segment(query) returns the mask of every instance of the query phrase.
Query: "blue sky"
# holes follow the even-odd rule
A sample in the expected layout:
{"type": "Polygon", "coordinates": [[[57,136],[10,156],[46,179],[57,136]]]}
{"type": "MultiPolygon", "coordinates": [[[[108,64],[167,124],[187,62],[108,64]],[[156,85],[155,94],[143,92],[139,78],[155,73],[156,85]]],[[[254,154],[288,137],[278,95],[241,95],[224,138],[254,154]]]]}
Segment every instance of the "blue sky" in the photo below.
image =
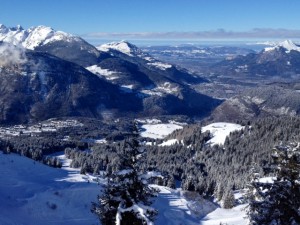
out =
{"type": "Polygon", "coordinates": [[[275,38],[286,35],[290,38],[299,38],[300,34],[300,0],[294,0],[26,0],[1,0],[0,23],[10,27],[19,24],[26,28],[33,26],[42,25],[50,26],[57,30],[61,30],[91,39],[95,38],[106,39],[115,38],[136,39],[148,39],[163,38],[170,39],[223,38],[228,39],[254,37],[263,38],[268,35],[275,38]]]}

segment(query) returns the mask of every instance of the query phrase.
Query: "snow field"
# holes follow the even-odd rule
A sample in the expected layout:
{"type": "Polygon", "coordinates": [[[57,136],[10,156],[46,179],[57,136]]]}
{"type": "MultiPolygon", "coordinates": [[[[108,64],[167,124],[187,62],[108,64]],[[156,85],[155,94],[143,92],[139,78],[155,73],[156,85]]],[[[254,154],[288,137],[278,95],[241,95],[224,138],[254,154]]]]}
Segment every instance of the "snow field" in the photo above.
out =
{"type": "MultiPolygon", "coordinates": [[[[212,137],[207,143],[211,145],[219,144],[224,144],[226,138],[230,133],[231,132],[242,129],[244,128],[242,126],[237,124],[231,123],[219,122],[221,123],[213,123],[206,126],[202,128],[202,132],[210,131],[210,132],[212,135],[212,137]]],[[[170,146],[177,143],[182,143],[182,140],[172,139],[171,139],[163,142],[160,146],[170,146]]],[[[149,129],[153,134],[155,132],[151,130],[153,129],[149,129]]]]}
{"type": "Polygon", "coordinates": [[[159,213],[156,219],[155,224],[162,225],[182,225],[180,224],[189,225],[220,225],[221,222],[228,225],[244,225],[248,224],[248,220],[246,216],[245,205],[239,205],[231,209],[224,209],[220,208],[215,204],[202,198],[202,197],[192,192],[184,192],[180,189],[175,190],[170,188],[156,185],[151,186],[159,190],[159,194],[153,205],[153,207],[159,211],[159,213]]]}
{"type": "Polygon", "coordinates": [[[202,132],[210,131],[213,137],[206,143],[213,145],[217,144],[221,145],[221,144],[223,145],[227,136],[229,136],[230,133],[234,131],[243,129],[243,126],[242,126],[238,124],[230,123],[221,122],[217,123],[213,123],[203,127],[202,130],[202,132]]]}
{"type": "Polygon", "coordinates": [[[141,130],[140,135],[143,137],[147,137],[155,139],[162,139],[174,131],[178,129],[182,129],[183,127],[180,123],[180,125],[173,122],[174,121],[169,121],[169,123],[158,123],[160,122],[152,123],[150,120],[150,123],[142,124],[140,127],[141,130]]]}
{"type": "Polygon", "coordinates": [[[14,154],[5,155],[0,152],[0,168],[1,172],[0,193],[0,208],[1,212],[0,225],[31,225],[35,224],[52,225],[62,224],[67,225],[94,225],[99,224],[97,217],[90,212],[91,202],[96,200],[96,196],[99,194],[101,186],[93,182],[88,182],[84,175],[79,175],[77,170],[68,169],[68,161],[64,161],[64,169],[52,168],[22,156],[14,154]]]}
{"type": "Polygon", "coordinates": [[[91,66],[85,68],[94,74],[101,77],[103,76],[108,80],[114,80],[118,78],[118,76],[119,72],[111,71],[107,69],[103,69],[100,67],[96,65],[91,66]]]}

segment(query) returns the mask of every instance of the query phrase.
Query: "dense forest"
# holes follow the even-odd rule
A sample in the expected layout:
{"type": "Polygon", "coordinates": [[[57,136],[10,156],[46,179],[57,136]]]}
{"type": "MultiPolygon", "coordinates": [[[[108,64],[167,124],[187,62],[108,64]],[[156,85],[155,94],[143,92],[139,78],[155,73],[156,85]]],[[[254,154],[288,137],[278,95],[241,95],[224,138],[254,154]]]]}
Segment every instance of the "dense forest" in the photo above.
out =
{"type": "MultiPolygon", "coordinates": [[[[276,144],[296,141],[300,139],[300,119],[296,117],[268,117],[251,122],[240,122],[245,126],[243,130],[232,132],[226,139],[224,145],[210,145],[206,143],[211,137],[210,132],[202,132],[200,124],[189,125],[180,130],[175,131],[164,139],[177,139],[178,142],[170,146],[160,146],[161,140],[157,140],[139,137],[139,141],[145,152],[139,161],[141,170],[145,172],[150,171],[157,171],[163,175],[165,179],[152,179],[153,182],[174,187],[176,182],[185,190],[196,191],[205,196],[212,196],[216,188],[220,186],[226,189],[239,189],[245,187],[250,178],[249,170],[254,166],[257,171],[264,173],[264,169],[271,163],[271,150],[276,144]],[[142,145],[147,142],[151,145],[142,145]]],[[[43,132],[38,135],[25,136],[13,136],[9,138],[2,138],[0,144],[5,153],[14,152],[55,167],[62,166],[57,159],[50,155],[56,152],[64,151],[66,156],[72,160],[71,166],[75,168],[81,168],[81,173],[103,174],[112,170],[118,162],[118,155],[122,154],[126,139],[130,136],[131,121],[116,121],[109,125],[93,120],[84,120],[83,126],[72,128],[59,128],[56,133],[43,132]],[[93,140],[106,137],[104,143],[93,142],[93,140]],[[66,135],[69,139],[63,139],[66,135]]]]}

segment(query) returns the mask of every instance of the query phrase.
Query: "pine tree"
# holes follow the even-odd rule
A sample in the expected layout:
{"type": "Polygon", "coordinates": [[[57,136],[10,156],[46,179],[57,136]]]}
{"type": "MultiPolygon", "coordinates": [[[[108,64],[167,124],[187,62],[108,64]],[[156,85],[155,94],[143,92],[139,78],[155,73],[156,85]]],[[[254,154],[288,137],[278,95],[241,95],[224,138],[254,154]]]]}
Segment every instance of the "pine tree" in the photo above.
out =
{"type": "Polygon", "coordinates": [[[262,182],[257,173],[255,174],[250,186],[249,192],[249,209],[248,213],[251,225],[293,225],[300,224],[300,145],[291,144],[286,146],[281,145],[276,147],[274,150],[273,159],[274,162],[272,170],[275,175],[272,182],[262,182]]]}
{"type": "Polygon", "coordinates": [[[109,225],[117,224],[118,225],[129,225],[153,224],[152,221],[157,212],[149,206],[151,202],[150,198],[155,196],[155,190],[148,186],[145,181],[141,177],[139,173],[138,159],[142,152],[140,152],[139,143],[136,138],[137,134],[137,130],[134,126],[133,133],[133,138],[126,141],[123,147],[123,154],[119,156],[118,165],[116,165],[116,169],[110,171],[107,176],[108,183],[103,193],[99,198],[99,203],[93,203],[92,212],[97,214],[102,224],[109,225]]]}
{"type": "Polygon", "coordinates": [[[234,207],[235,201],[234,194],[231,188],[228,188],[225,192],[222,198],[222,207],[226,209],[230,209],[234,207]]]}
{"type": "Polygon", "coordinates": [[[171,175],[169,179],[168,178],[167,187],[171,187],[169,188],[175,189],[176,187],[175,180],[173,175],[171,175]]]}
{"type": "Polygon", "coordinates": [[[223,183],[217,183],[219,184],[215,187],[214,196],[217,200],[218,201],[220,201],[222,198],[224,194],[224,188],[222,184],[223,183]]]}

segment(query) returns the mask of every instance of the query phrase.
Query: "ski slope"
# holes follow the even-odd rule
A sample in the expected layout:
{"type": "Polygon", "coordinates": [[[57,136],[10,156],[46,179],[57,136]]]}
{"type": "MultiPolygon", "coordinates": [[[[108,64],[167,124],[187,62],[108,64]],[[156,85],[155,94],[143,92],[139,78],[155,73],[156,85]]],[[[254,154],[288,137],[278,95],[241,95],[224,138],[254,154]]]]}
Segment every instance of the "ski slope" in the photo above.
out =
{"type": "Polygon", "coordinates": [[[90,212],[91,202],[96,200],[96,196],[99,194],[101,186],[91,182],[88,182],[84,175],[79,175],[77,170],[68,170],[52,168],[24,157],[14,154],[5,155],[0,152],[0,169],[1,173],[0,192],[0,224],[3,225],[85,225],[94,225],[99,224],[97,217],[90,212]]]}

